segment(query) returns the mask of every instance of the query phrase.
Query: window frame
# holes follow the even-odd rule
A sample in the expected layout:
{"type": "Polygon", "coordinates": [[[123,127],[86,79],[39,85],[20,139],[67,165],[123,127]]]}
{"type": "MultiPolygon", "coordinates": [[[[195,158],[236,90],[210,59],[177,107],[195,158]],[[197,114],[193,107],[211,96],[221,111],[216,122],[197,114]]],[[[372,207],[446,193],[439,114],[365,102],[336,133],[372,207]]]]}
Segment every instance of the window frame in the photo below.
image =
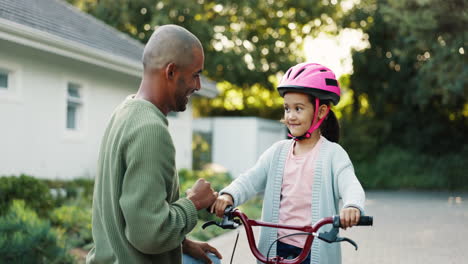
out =
{"type": "Polygon", "coordinates": [[[0,101],[9,102],[22,102],[22,98],[21,93],[22,89],[22,68],[17,64],[1,60],[0,61],[0,72],[7,74],[7,85],[6,89],[4,88],[0,88],[0,101]]]}
{"type": "Polygon", "coordinates": [[[10,71],[7,70],[0,67],[0,75],[6,75],[7,78],[6,83],[6,87],[0,85],[0,91],[6,91],[10,89],[11,89],[11,76],[10,71]],[[6,90],[3,90],[4,89],[6,90]]]}
{"type": "Polygon", "coordinates": [[[64,132],[64,140],[80,141],[84,140],[87,130],[87,116],[88,100],[87,96],[88,92],[88,87],[87,83],[83,80],[78,78],[70,77],[64,77],[62,85],[63,97],[62,106],[63,112],[62,116],[63,118],[60,124],[64,132]],[[73,103],[79,104],[78,111],[76,111],[75,122],[75,128],[68,128],[68,109],[70,100],[73,103]],[[69,95],[69,88],[71,84],[78,86],[79,99],[69,95]]]}
{"type": "Polygon", "coordinates": [[[70,131],[79,131],[82,129],[83,109],[84,105],[83,98],[83,91],[82,87],[79,83],[67,81],[66,102],[66,113],[65,128],[70,131]],[[69,126],[69,110],[71,104],[75,108],[73,120],[74,122],[73,127],[69,126]],[[69,89],[76,88],[78,96],[72,96],[69,89]]]}

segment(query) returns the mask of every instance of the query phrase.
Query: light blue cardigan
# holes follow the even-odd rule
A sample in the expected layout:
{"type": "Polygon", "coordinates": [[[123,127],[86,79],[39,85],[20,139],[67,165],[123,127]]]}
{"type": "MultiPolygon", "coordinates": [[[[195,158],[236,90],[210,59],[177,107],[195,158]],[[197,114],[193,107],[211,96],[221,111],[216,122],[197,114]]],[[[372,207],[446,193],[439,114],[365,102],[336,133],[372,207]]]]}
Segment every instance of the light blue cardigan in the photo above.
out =
{"type": "MultiPolygon", "coordinates": [[[[364,214],[365,193],[354,172],[354,168],[346,152],[340,145],[333,143],[322,137],[322,141],[316,161],[313,184],[312,198],[312,223],[316,222],[321,218],[339,214],[339,199],[343,199],[343,207],[356,207],[364,214]]],[[[221,190],[220,194],[227,193],[233,197],[235,206],[242,204],[257,194],[264,192],[264,197],[262,213],[262,221],[278,223],[279,217],[279,211],[283,172],[288,152],[294,140],[283,140],[276,143],[263,153],[255,165],[237,178],[227,187],[221,190]]],[[[339,243],[329,244],[318,239],[314,239],[311,255],[311,264],[341,264],[341,249],[339,243]]],[[[269,246],[277,237],[277,229],[262,227],[258,247],[261,253],[266,256],[269,246]]],[[[331,224],[321,228],[320,232],[331,230],[331,224]]],[[[276,256],[276,246],[272,246],[270,256],[276,256]]]]}

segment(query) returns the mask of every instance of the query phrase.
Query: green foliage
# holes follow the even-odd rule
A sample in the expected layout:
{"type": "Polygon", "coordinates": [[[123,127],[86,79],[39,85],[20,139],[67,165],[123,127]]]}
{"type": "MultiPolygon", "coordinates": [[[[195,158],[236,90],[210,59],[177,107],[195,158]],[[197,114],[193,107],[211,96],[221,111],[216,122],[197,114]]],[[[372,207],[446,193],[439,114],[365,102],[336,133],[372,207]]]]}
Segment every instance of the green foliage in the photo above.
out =
{"type": "Polygon", "coordinates": [[[47,216],[49,211],[53,208],[54,202],[52,197],[46,184],[42,181],[26,175],[22,175],[18,177],[14,176],[4,177],[0,177],[0,215],[5,214],[9,207],[12,201],[16,199],[20,200],[24,200],[27,206],[37,212],[41,217],[47,216]]]}
{"type": "MultiPolygon", "coordinates": [[[[219,191],[231,183],[232,180],[228,173],[217,173],[210,170],[197,171],[185,170],[180,170],[179,173],[181,197],[185,195],[185,191],[191,187],[199,178],[203,178],[210,182],[212,187],[215,191],[219,191]]],[[[197,225],[188,236],[201,241],[206,241],[210,239],[228,231],[215,227],[210,227],[206,229],[202,229],[201,227],[203,223],[212,220],[217,221],[221,220],[206,210],[200,210],[198,213],[199,220],[197,225]]],[[[260,217],[261,213],[261,203],[262,201],[260,197],[256,197],[239,207],[244,212],[251,218],[256,219],[260,217]]]]}
{"type": "MultiPolygon", "coordinates": [[[[18,177],[0,177],[0,215],[5,215],[15,199],[21,199],[27,207],[33,210],[42,218],[51,219],[54,230],[53,236],[59,236],[63,242],[68,247],[82,247],[88,245],[92,242],[91,229],[91,205],[94,181],[89,179],[61,180],[42,180],[24,175],[18,177]],[[52,190],[55,195],[50,195],[52,190]]],[[[39,225],[42,230],[51,230],[49,222],[43,222],[48,224],[46,229],[45,225],[39,225]]],[[[14,208],[22,212],[16,204],[14,208]]],[[[25,213],[26,216],[31,213],[25,213]]],[[[17,228],[23,228],[21,225],[17,228]]]]}
{"type": "Polygon", "coordinates": [[[212,147],[211,149],[212,139],[212,135],[209,133],[205,133],[193,131],[192,150],[192,164],[194,170],[200,170],[207,164],[211,163],[212,147]]]}
{"type": "MultiPolygon", "coordinates": [[[[229,184],[232,180],[228,173],[217,173],[211,170],[206,170],[196,171],[183,169],[179,171],[179,176],[180,190],[181,196],[185,196],[185,192],[194,185],[194,184],[198,179],[202,178],[210,182],[212,187],[215,191],[219,191],[229,184]]],[[[198,213],[198,218],[203,221],[208,221],[217,219],[215,215],[210,214],[207,210],[199,210],[198,213]]]]}
{"type": "MultiPolygon", "coordinates": [[[[200,178],[202,178],[210,182],[212,187],[215,191],[219,191],[230,183],[231,179],[229,175],[224,173],[216,173],[212,171],[208,170],[197,170],[199,171],[182,169],[178,174],[179,175],[180,193],[182,197],[185,196],[186,191],[193,186],[196,181],[200,178]]],[[[218,220],[216,216],[211,214],[206,210],[199,210],[198,213],[198,217],[199,219],[196,227],[192,231],[189,235],[189,237],[194,238],[198,240],[205,241],[224,232],[221,230],[214,230],[217,228],[211,228],[204,230],[200,226],[205,222],[214,220],[214,221],[218,220]]]]}
{"type": "Polygon", "coordinates": [[[227,173],[214,172],[213,170],[204,170],[198,171],[183,169],[179,170],[179,176],[180,192],[183,197],[185,195],[185,191],[191,187],[198,179],[202,178],[210,182],[211,186],[214,190],[218,191],[227,186],[232,180],[229,174],[227,173]]]}
{"type": "Polygon", "coordinates": [[[83,200],[91,202],[92,200],[94,184],[94,179],[77,178],[72,180],[59,180],[61,179],[54,180],[50,180],[46,179],[44,181],[50,189],[57,191],[54,198],[56,200],[56,204],[59,206],[69,200],[83,200]]]}
{"type": "Polygon", "coordinates": [[[77,178],[79,179],[73,179],[74,184],[76,184],[80,190],[80,194],[83,198],[88,200],[92,200],[92,198],[94,190],[94,179],[77,178]]]}
{"type": "MultiPolygon", "coordinates": [[[[194,229],[189,233],[189,238],[201,241],[207,241],[213,238],[230,231],[231,230],[225,230],[215,226],[211,226],[205,229],[202,229],[202,225],[206,222],[210,220],[220,221],[221,220],[213,215],[210,215],[206,212],[203,212],[203,215],[208,215],[210,216],[204,218],[199,216],[198,222],[194,229]]],[[[257,196],[238,207],[244,213],[251,219],[259,219],[261,216],[262,208],[262,204],[263,200],[261,196],[257,196]]]]}
{"type": "Polygon", "coordinates": [[[73,258],[69,255],[64,247],[63,243],[60,242],[56,233],[47,221],[39,219],[35,212],[25,208],[24,201],[15,200],[6,214],[0,217],[0,263],[32,263],[36,264],[45,263],[74,263],[73,258]]]}
{"type": "Polygon", "coordinates": [[[66,236],[68,245],[72,247],[82,247],[87,245],[92,242],[91,210],[90,203],[87,208],[85,207],[73,205],[64,205],[60,207],[53,210],[50,216],[50,219],[54,227],[55,227],[62,232],[62,234],[66,236]]]}
{"type": "Polygon", "coordinates": [[[391,128],[387,122],[373,119],[371,123],[368,118],[359,115],[351,119],[340,119],[341,133],[340,143],[346,150],[354,162],[368,161],[380,153],[380,150],[385,144],[380,136],[382,132],[386,132],[391,128]]]}
{"type": "Polygon", "coordinates": [[[467,146],[459,153],[447,155],[435,158],[429,155],[403,149],[395,146],[389,145],[382,149],[374,159],[360,161],[355,163],[356,172],[360,180],[365,188],[378,189],[399,189],[454,190],[468,190],[468,178],[463,176],[468,169],[468,164],[465,160],[468,155],[468,148],[467,146]]]}
{"type": "MultiPolygon", "coordinates": [[[[188,235],[189,238],[194,240],[201,241],[207,241],[211,239],[227,232],[231,230],[225,230],[215,226],[211,226],[205,229],[202,229],[202,225],[209,220],[198,219],[196,227],[195,225],[195,227],[188,235]]],[[[221,219],[217,218],[212,219],[218,221],[221,219]]]]}
{"type": "Polygon", "coordinates": [[[360,25],[366,33],[371,47],[361,52],[355,52],[353,56],[354,73],[351,77],[351,88],[354,93],[354,115],[363,114],[369,123],[378,122],[381,129],[374,134],[365,136],[377,136],[379,142],[389,143],[414,151],[430,153],[434,155],[456,153],[467,143],[468,125],[468,90],[466,84],[468,69],[465,62],[467,14],[464,1],[445,1],[441,0],[411,1],[395,0],[391,1],[370,0],[362,2],[343,20],[343,24],[353,27],[360,25]],[[367,102],[369,106],[367,110],[359,112],[367,102]]]}
{"type": "Polygon", "coordinates": [[[221,82],[217,86],[220,93],[217,97],[212,99],[199,97],[194,99],[194,116],[254,116],[271,119],[280,119],[283,113],[283,100],[277,91],[266,88],[259,85],[253,85],[248,90],[226,82],[221,82]]]}
{"type": "Polygon", "coordinates": [[[310,1],[306,0],[286,1],[275,1],[245,0],[231,1],[223,0],[219,1],[207,0],[190,1],[178,0],[162,0],[157,2],[150,0],[103,0],[99,1],[85,0],[67,0],[71,3],[121,31],[126,33],[146,43],[155,27],[165,24],[178,24],[193,32],[201,41],[204,48],[206,61],[204,74],[217,81],[226,81],[246,90],[257,83],[266,88],[273,88],[270,77],[275,76],[278,71],[284,71],[299,61],[303,61],[302,42],[306,36],[325,30],[333,31],[333,18],[337,17],[340,10],[340,5],[332,4],[327,1],[310,1]]]}
{"type": "Polygon", "coordinates": [[[258,195],[251,199],[245,203],[239,206],[239,209],[251,219],[260,219],[262,211],[263,197],[264,196],[258,195]]]}

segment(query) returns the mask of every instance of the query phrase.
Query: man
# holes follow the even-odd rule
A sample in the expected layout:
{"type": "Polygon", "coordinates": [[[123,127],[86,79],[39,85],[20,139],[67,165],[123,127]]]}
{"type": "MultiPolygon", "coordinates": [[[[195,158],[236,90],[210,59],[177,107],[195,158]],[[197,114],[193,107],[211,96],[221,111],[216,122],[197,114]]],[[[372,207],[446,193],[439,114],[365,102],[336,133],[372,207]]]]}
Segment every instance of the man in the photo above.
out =
{"type": "Polygon", "coordinates": [[[204,179],[199,179],[192,188],[187,191],[187,198],[179,198],[179,187],[177,171],[175,165],[175,150],[168,128],[167,114],[171,111],[184,111],[190,95],[200,89],[200,76],[204,62],[203,49],[200,42],[192,33],[181,27],[174,25],[166,25],[158,28],[153,34],[145,47],[143,57],[143,77],[137,94],[129,97],[114,111],[101,143],[93,201],[93,237],[95,245],[87,257],[87,263],[141,263],[176,264],[182,261],[181,251],[207,263],[212,263],[206,253],[211,252],[221,259],[219,252],[207,244],[185,239],[185,235],[193,229],[197,222],[197,211],[210,206],[218,196],[204,179]]]}

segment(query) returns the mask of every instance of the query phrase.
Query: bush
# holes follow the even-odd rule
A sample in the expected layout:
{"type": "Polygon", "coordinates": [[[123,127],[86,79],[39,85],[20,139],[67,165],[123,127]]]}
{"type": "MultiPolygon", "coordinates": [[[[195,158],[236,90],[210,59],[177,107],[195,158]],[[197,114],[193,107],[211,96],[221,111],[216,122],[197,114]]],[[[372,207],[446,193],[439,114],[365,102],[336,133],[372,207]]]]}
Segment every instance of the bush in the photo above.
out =
{"type": "Polygon", "coordinates": [[[58,208],[57,208],[51,213],[50,217],[52,224],[66,236],[68,245],[72,247],[82,247],[87,245],[92,242],[91,209],[73,205],[64,205],[58,208]]]}
{"type": "Polygon", "coordinates": [[[192,146],[192,151],[193,155],[192,159],[193,169],[196,170],[200,170],[207,164],[211,163],[212,149],[212,133],[207,133],[194,131],[193,135],[192,146]]]}
{"type": "Polygon", "coordinates": [[[376,154],[375,158],[355,163],[356,173],[365,188],[378,189],[410,189],[443,190],[468,190],[468,178],[464,176],[464,172],[468,170],[468,164],[464,160],[468,155],[468,147],[465,147],[461,153],[446,155],[439,157],[433,157],[433,156],[403,149],[389,145],[376,154]]]}
{"type": "Polygon", "coordinates": [[[181,194],[185,196],[185,191],[191,187],[200,177],[210,182],[212,187],[215,191],[219,191],[226,186],[231,183],[232,179],[228,173],[218,173],[211,170],[191,170],[183,169],[179,171],[179,181],[181,194]]]}
{"type": "MultiPolygon", "coordinates": [[[[205,229],[202,229],[202,225],[208,221],[199,217],[198,223],[189,235],[189,238],[201,241],[207,241],[210,239],[230,231],[232,230],[226,230],[215,226],[211,226],[205,229]]],[[[262,209],[262,196],[256,196],[245,203],[238,208],[244,213],[251,219],[259,219],[261,215],[262,209]]],[[[206,212],[206,213],[211,219],[216,221],[220,221],[221,219],[215,216],[210,214],[204,210],[201,210],[206,212]]]]}
{"type": "Polygon", "coordinates": [[[20,200],[24,200],[27,206],[36,212],[42,217],[46,217],[54,205],[54,201],[50,193],[48,186],[42,181],[26,175],[22,175],[18,177],[13,176],[7,177],[0,177],[0,215],[3,215],[9,208],[12,201],[16,199],[20,200]]]}
{"type": "MultiPolygon", "coordinates": [[[[210,182],[212,187],[215,191],[219,191],[229,184],[232,180],[228,173],[217,173],[210,170],[195,171],[183,169],[179,171],[180,196],[183,197],[187,189],[191,188],[198,179],[202,178],[210,182]]],[[[198,215],[199,219],[204,220],[202,221],[217,220],[216,216],[211,214],[205,210],[199,210],[198,215]]]]}
{"type": "Polygon", "coordinates": [[[15,200],[5,215],[0,218],[0,263],[33,263],[37,264],[46,263],[73,263],[74,259],[67,252],[63,244],[59,240],[57,233],[51,229],[50,225],[47,221],[39,219],[36,213],[29,209],[25,208],[25,202],[20,200],[15,200]]]}
{"type": "MultiPolygon", "coordinates": [[[[180,190],[181,196],[185,196],[185,191],[191,187],[200,177],[210,182],[212,187],[215,191],[219,191],[231,183],[232,179],[228,173],[217,173],[210,170],[196,171],[192,171],[183,169],[179,171],[180,190]]],[[[205,222],[214,220],[215,221],[220,221],[220,219],[206,210],[200,210],[198,213],[199,222],[189,235],[190,238],[202,241],[206,241],[228,231],[217,227],[212,226],[206,229],[202,229],[201,227],[205,222]]],[[[241,210],[248,215],[249,218],[255,219],[260,218],[262,201],[261,197],[256,197],[240,206],[241,210]]]]}
{"type": "Polygon", "coordinates": [[[80,179],[76,179],[72,181],[78,186],[78,187],[81,198],[85,199],[89,201],[92,201],[93,194],[94,188],[94,179],[88,179],[82,178],[80,179]]]}
{"type": "Polygon", "coordinates": [[[56,200],[56,206],[59,206],[69,200],[84,200],[88,202],[92,202],[92,198],[94,185],[94,179],[83,179],[65,180],[44,180],[44,181],[50,189],[55,191],[54,199],[56,200]]]}
{"type": "Polygon", "coordinates": [[[370,122],[363,117],[359,116],[352,119],[340,119],[341,131],[341,138],[339,142],[346,150],[354,162],[367,161],[375,156],[375,153],[380,151],[385,142],[383,138],[381,138],[382,131],[387,132],[390,128],[386,122],[382,121],[376,121],[370,122]]]}

